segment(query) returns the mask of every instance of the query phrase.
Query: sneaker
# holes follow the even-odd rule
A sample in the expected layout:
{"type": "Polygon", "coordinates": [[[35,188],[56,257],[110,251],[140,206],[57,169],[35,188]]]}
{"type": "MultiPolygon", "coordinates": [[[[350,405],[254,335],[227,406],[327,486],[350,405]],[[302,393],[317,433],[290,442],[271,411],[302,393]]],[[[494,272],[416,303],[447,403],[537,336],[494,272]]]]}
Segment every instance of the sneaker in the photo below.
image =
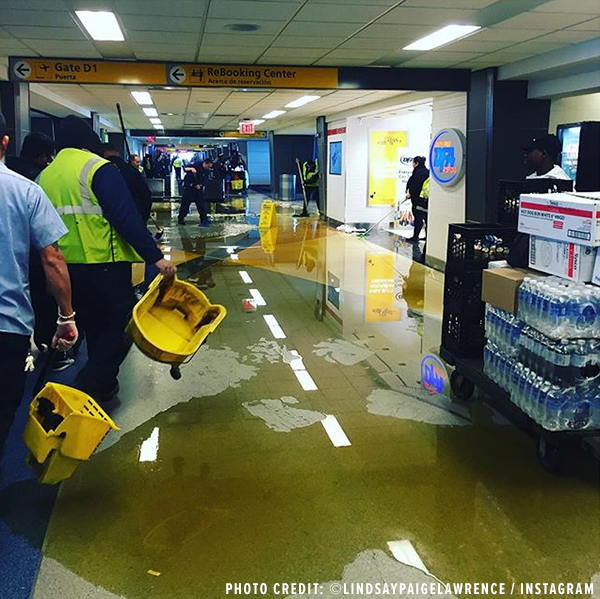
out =
{"type": "Polygon", "coordinates": [[[103,404],[110,403],[116,399],[120,389],[118,382],[113,389],[107,393],[100,393],[93,395],[94,398],[98,403],[103,404]]]}

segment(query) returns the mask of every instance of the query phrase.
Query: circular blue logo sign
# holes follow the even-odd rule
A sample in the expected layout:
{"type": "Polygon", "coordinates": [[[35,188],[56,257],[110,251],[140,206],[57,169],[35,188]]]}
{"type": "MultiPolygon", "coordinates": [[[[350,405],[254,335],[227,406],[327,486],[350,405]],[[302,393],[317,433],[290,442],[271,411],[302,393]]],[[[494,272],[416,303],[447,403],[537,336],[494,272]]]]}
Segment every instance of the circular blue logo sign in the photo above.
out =
{"type": "Polygon", "coordinates": [[[426,355],[421,362],[421,382],[424,389],[433,394],[444,394],[444,390],[447,388],[449,379],[445,365],[441,361],[440,359],[433,355],[426,355]]]}
{"type": "Polygon", "coordinates": [[[463,178],[465,167],[465,138],[461,131],[457,129],[443,129],[434,136],[429,153],[430,174],[437,183],[446,187],[455,185],[463,178]]]}

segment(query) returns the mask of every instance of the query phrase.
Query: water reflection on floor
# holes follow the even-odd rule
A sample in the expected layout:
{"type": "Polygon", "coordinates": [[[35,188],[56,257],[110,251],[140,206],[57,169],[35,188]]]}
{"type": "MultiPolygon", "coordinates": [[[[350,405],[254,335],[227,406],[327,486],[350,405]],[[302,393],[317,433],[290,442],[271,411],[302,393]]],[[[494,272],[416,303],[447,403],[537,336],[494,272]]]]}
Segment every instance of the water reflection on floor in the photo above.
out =
{"type": "Polygon", "coordinates": [[[175,382],[169,376],[167,367],[151,362],[134,349],[123,367],[121,404],[112,415],[122,429],[107,440],[97,455],[62,486],[46,538],[45,557],[34,597],[211,598],[224,597],[227,582],[280,582],[373,581],[395,576],[406,583],[426,576],[393,560],[387,542],[408,540],[432,575],[447,582],[587,582],[600,570],[598,492],[594,467],[583,460],[571,477],[552,478],[536,464],[532,443],[513,427],[502,424],[479,402],[467,407],[421,391],[419,367],[422,357],[439,346],[444,276],[410,260],[407,248],[395,253],[365,239],[340,233],[313,219],[292,220],[290,205],[279,207],[279,229],[258,231],[256,216],[218,219],[210,229],[168,226],[164,241],[180,265],[180,276],[197,284],[212,301],[226,305],[228,317],[175,382]],[[251,296],[255,289],[267,303],[252,314],[242,311],[242,300],[251,296]],[[286,337],[275,339],[264,316],[272,314],[286,337]],[[334,420],[351,445],[339,447],[339,437],[328,425],[334,420]]]}

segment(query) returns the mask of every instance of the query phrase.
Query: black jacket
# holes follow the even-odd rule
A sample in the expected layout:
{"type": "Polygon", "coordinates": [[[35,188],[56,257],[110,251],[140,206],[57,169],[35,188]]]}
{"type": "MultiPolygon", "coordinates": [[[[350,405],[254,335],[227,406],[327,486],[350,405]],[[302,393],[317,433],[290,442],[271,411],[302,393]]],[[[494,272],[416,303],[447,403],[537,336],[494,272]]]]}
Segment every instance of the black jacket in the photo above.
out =
{"type": "Polygon", "coordinates": [[[32,181],[35,181],[37,177],[43,169],[43,168],[32,160],[27,158],[14,156],[6,156],[6,166],[10,169],[32,181]]]}
{"type": "Polygon", "coordinates": [[[423,186],[424,183],[429,176],[429,170],[424,166],[419,166],[414,169],[412,174],[407,182],[407,191],[409,192],[410,198],[413,203],[418,203],[423,186]]]}
{"type": "Polygon", "coordinates": [[[152,204],[152,197],[151,192],[138,169],[126,162],[118,156],[112,156],[107,159],[116,166],[122,175],[133,198],[136,206],[144,222],[148,220],[150,216],[152,204]]]}

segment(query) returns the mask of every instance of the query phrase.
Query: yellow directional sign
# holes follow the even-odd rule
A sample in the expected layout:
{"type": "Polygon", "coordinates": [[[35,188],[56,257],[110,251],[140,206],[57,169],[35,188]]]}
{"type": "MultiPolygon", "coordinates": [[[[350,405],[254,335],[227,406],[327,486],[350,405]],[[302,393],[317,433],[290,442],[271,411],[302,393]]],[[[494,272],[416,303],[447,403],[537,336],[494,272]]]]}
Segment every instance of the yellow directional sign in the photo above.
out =
{"type": "Polygon", "coordinates": [[[78,60],[64,59],[44,59],[25,58],[21,59],[11,59],[10,72],[10,79],[27,82],[66,83],[134,84],[153,85],[165,85],[166,80],[164,63],[152,63],[117,61],[78,60]]]}
{"type": "Polygon", "coordinates": [[[264,200],[261,209],[259,224],[259,229],[268,229],[273,227],[277,227],[277,220],[275,204],[272,200],[264,200]]]}
{"type": "Polygon", "coordinates": [[[168,83],[173,85],[207,87],[272,88],[297,88],[320,89],[334,89],[338,87],[338,69],[325,67],[320,68],[308,67],[237,65],[207,64],[167,64],[168,83]]]}

